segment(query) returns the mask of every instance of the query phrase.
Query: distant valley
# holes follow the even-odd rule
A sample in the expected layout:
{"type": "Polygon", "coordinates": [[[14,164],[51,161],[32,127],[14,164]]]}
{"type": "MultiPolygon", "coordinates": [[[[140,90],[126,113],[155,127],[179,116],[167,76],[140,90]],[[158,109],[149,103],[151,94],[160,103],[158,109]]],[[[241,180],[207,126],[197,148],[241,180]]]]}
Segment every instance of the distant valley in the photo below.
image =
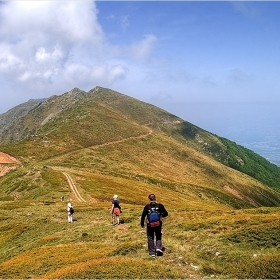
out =
{"type": "Polygon", "coordinates": [[[264,103],[257,102],[231,103],[198,102],[194,103],[172,104],[157,102],[158,106],[160,106],[184,119],[189,121],[206,130],[236,142],[236,143],[254,151],[273,163],[280,167],[280,109],[279,111],[280,104],[268,102],[264,103]]]}
{"type": "Polygon", "coordinates": [[[245,133],[245,128],[242,133],[233,135],[230,131],[224,135],[228,138],[232,139],[237,138],[239,144],[248,148],[252,150],[266,158],[266,159],[280,167],[280,128],[274,127],[273,128],[267,127],[266,130],[254,132],[255,136],[253,137],[248,133],[247,137],[243,137],[245,133]]]}

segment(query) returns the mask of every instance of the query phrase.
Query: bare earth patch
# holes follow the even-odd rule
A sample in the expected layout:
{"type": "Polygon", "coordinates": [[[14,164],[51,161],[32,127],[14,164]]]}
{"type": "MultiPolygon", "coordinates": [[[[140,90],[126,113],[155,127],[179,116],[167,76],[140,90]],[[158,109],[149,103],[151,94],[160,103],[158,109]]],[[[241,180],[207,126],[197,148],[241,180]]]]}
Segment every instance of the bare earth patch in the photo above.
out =
{"type": "Polygon", "coordinates": [[[242,199],[242,196],[235,190],[229,186],[228,185],[224,185],[224,189],[226,190],[233,195],[241,199],[242,199]]]}
{"type": "Polygon", "coordinates": [[[17,159],[9,155],[2,152],[0,152],[0,176],[3,176],[11,170],[16,169],[20,163],[17,159]]]}

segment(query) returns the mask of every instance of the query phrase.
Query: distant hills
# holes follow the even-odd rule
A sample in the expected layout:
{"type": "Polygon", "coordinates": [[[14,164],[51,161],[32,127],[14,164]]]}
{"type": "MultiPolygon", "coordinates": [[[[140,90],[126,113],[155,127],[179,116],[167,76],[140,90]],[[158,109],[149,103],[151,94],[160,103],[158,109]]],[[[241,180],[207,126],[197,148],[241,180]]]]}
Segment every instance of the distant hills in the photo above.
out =
{"type": "Polygon", "coordinates": [[[0,114],[0,133],[2,134],[7,128],[11,126],[14,121],[24,116],[31,110],[37,106],[45,100],[46,99],[30,99],[29,101],[18,105],[6,112],[7,113],[0,114]]]}
{"type": "Polygon", "coordinates": [[[252,151],[241,146],[227,139],[217,136],[155,106],[106,88],[96,87],[88,92],[76,88],[61,95],[39,100],[31,100],[15,107],[0,116],[0,151],[7,153],[18,159],[25,166],[31,166],[44,163],[49,166],[69,166],[84,170],[94,169],[94,172],[112,174],[117,177],[125,177],[175,189],[188,189],[200,196],[214,197],[220,201],[236,207],[265,205],[266,206],[280,205],[280,169],[252,151]],[[102,153],[95,148],[102,147],[102,153]]]}

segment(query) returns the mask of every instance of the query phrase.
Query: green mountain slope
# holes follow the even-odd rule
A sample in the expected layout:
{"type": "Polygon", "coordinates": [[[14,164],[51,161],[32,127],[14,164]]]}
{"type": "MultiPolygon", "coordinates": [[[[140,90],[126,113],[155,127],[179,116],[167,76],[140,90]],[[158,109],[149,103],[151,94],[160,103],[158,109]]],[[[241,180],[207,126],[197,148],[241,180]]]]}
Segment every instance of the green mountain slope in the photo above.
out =
{"type": "Polygon", "coordinates": [[[0,150],[20,159],[21,166],[0,178],[0,275],[4,278],[81,278],[199,278],[203,277],[246,278],[270,278],[279,272],[278,243],[280,194],[278,190],[279,170],[262,158],[226,139],[220,138],[161,109],[109,89],[98,87],[88,92],[75,89],[60,96],[53,96],[19,118],[1,134],[0,150]],[[164,257],[152,260],[147,257],[145,233],[139,227],[139,216],[150,192],[156,193],[159,201],[165,204],[170,214],[164,223],[164,243],[167,249],[164,257]],[[109,213],[111,198],[116,192],[119,196],[123,207],[122,224],[117,227],[111,227],[109,213]],[[66,203],[71,200],[76,208],[74,224],[67,224],[66,203]],[[68,173],[82,200],[75,193],[67,180],[68,173]],[[255,274],[256,265],[263,274],[255,274]],[[265,170],[261,175],[256,171],[265,170]],[[270,180],[271,173],[275,179],[270,180]]]}
{"type": "Polygon", "coordinates": [[[45,100],[46,99],[31,99],[29,101],[14,107],[5,113],[1,114],[0,115],[0,133],[5,133],[5,130],[11,125],[12,125],[15,120],[21,118],[21,117],[26,115],[29,111],[33,109],[45,100]]]}
{"type": "MultiPolygon", "coordinates": [[[[160,146],[164,147],[160,154],[165,154],[168,149],[165,144],[166,139],[172,140],[178,148],[181,162],[185,162],[183,154],[193,153],[184,150],[192,149],[230,167],[240,171],[279,191],[280,181],[280,169],[253,152],[238,145],[226,139],[218,137],[175,116],[159,108],[108,89],[98,87],[86,93],[76,88],[60,96],[53,96],[34,109],[15,121],[6,132],[1,134],[2,151],[12,154],[17,157],[21,157],[23,162],[29,162],[31,158],[36,161],[45,159],[90,147],[135,137],[143,138],[151,134],[155,135],[159,134],[163,137],[154,144],[156,149],[160,146]]],[[[142,147],[145,151],[149,151],[149,147],[142,147]]],[[[171,152],[166,157],[174,157],[171,152]]],[[[187,155],[185,159],[188,162],[187,155]]]]}

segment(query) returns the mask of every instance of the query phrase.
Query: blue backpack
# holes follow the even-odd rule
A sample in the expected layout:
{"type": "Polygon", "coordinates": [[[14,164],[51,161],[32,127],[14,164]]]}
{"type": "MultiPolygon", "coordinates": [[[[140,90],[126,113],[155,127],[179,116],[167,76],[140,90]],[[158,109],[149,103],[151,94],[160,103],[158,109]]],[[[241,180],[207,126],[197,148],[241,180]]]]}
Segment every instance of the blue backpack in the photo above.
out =
{"type": "Polygon", "coordinates": [[[158,206],[156,205],[154,206],[150,206],[148,210],[147,219],[148,226],[153,227],[157,227],[161,225],[161,216],[158,210],[159,210],[158,206]]]}

